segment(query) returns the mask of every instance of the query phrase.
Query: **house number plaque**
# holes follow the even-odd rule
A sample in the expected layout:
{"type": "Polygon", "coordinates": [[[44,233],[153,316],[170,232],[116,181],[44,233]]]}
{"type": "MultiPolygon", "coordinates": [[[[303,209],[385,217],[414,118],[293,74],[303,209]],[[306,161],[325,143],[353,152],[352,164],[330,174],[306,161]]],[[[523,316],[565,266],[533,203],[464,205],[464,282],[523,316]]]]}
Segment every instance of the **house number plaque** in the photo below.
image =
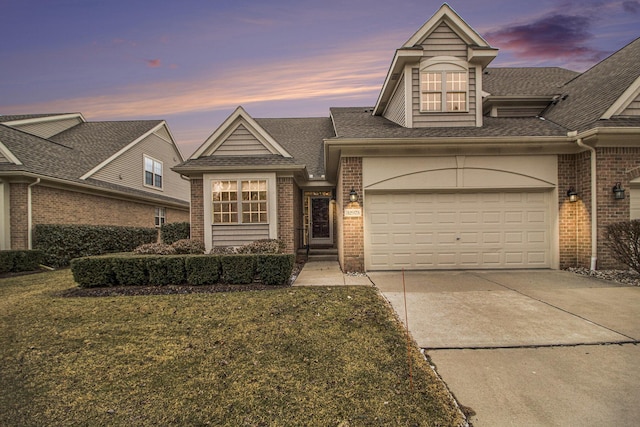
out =
{"type": "Polygon", "coordinates": [[[352,208],[350,209],[345,209],[344,212],[344,216],[347,217],[361,217],[362,215],[362,210],[359,208],[352,208]]]}

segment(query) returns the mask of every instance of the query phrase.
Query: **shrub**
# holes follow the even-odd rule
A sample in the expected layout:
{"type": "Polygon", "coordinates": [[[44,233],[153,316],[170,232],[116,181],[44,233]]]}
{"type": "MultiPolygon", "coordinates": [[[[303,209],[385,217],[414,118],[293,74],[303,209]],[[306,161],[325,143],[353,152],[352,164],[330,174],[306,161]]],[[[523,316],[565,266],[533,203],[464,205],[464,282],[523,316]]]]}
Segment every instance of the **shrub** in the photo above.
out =
{"type": "Polygon", "coordinates": [[[210,251],[209,253],[215,255],[227,255],[236,254],[237,252],[236,248],[235,248],[231,246],[214,246],[210,251]]]}
{"type": "Polygon", "coordinates": [[[223,280],[225,283],[234,284],[249,284],[252,282],[255,275],[256,265],[256,260],[254,256],[248,255],[224,255],[220,257],[223,280]]]}
{"type": "Polygon", "coordinates": [[[149,280],[149,274],[147,270],[146,261],[147,257],[137,256],[125,256],[121,257],[112,257],[112,268],[115,279],[115,283],[125,286],[138,286],[148,284],[149,280]]]}
{"type": "Polygon", "coordinates": [[[246,254],[273,254],[282,253],[285,247],[284,243],[280,240],[276,239],[261,239],[242,246],[238,248],[237,253],[246,254]]]}
{"type": "Polygon", "coordinates": [[[182,239],[170,244],[174,249],[176,254],[204,254],[205,250],[204,244],[198,241],[187,239],[182,239]]]}
{"type": "Polygon", "coordinates": [[[157,230],[153,228],[107,226],[77,225],[53,225],[39,224],[34,227],[33,242],[34,249],[40,249],[44,254],[44,264],[56,267],[67,266],[71,259],[117,252],[129,252],[141,244],[157,241],[157,230]]]}
{"type": "Polygon", "coordinates": [[[39,269],[39,265],[43,262],[43,252],[36,250],[8,250],[6,251],[0,251],[0,273],[34,271],[39,269]]]}
{"type": "Polygon", "coordinates": [[[613,253],[617,261],[626,265],[640,274],[640,220],[632,220],[612,224],[607,227],[605,238],[605,244],[613,253]]]}
{"type": "Polygon", "coordinates": [[[137,247],[133,250],[133,254],[144,255],[172,255],[176,254],[176,250],[170,245],[162,243],[147,243],[149,244],[144,244],[137,247]]]}
{"type": "Polygon", "coordinates": [[[159,256],[157,257],[146,257],[146,262],[149,275],[149,283],[153,285],[170,285],[168,284],[179,285],[185,283],[186,279],[185,272],[185,256],[159,256]]]}
{"type": "Polygon", "coordinates": [[[179,240],[190,239],[190,222],[178,222],[174,223],[163,224],[160,229],[161,239],[162,242],[169,245],[179,240]]]}
{"type": "Polygon", "coordinates": [[[115,277],[113,273],[112,262],[112,257],[88,257],[73,259],[71,262],[71,268],[74,279],[80,287],[104,287],[116,284],[115,277]]]}
{"type": "Polygon", "coordinates": [[[257,255],[257,274],[265,285],[282,285],[287,283],[291,276],[295,261],[295,254],[266,254],[266,255],[257,255]]]}
{"type": "Polygon", "coordinates": [[[187,283],[194,286],[214,284],[217,283],[220,277],[220,259],[218,256],[206,255],[193,255],[185,258],[185,266],[187,283]]]}

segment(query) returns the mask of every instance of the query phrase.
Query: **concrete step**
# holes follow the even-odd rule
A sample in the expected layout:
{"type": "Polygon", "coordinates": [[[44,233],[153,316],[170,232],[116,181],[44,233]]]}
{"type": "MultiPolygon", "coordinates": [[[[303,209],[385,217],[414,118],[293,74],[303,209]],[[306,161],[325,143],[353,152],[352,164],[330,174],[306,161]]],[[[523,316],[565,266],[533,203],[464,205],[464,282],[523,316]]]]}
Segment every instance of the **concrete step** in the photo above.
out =
{"type": "Polygon", "coordinates": [[[308,262],[321,261],[338,261],[338,255],[336,254],[314,254],[310,253],[308,258],[308,262]]]}

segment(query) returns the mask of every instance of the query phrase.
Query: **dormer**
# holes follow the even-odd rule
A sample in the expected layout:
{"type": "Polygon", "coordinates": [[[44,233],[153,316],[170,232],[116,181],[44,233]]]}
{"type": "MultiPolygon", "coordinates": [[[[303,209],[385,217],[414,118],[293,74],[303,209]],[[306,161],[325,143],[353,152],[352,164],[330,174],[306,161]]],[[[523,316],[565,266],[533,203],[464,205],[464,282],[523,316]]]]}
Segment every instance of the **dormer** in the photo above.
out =
{"type": "Polygon", "coordinates": [[[382,116],[402,126],[410,128],[431,127],[439,127],[482,126],[482,71],[497,56],[497,49],[493,48],[477,33],[447,4],[443,4],[439,10],[396,52],[374,110],[373,114],[382,116]]]}

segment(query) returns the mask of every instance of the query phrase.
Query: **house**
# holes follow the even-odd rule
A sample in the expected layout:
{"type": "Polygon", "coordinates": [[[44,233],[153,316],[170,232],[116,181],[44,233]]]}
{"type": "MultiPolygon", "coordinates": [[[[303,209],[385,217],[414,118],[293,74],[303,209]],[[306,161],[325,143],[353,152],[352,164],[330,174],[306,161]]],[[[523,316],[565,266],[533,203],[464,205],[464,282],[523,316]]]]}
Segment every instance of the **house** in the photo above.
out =
{"type": "Polygon", "coordinates": [[[332,108],[326,118],[254,118],[239,106],[187,161],[173,168],[191,179],[191,235],[204,241],[207,248],[238,245],[257,238],[282,238],[291,252],[304,245],[336,248],[343,271],[418,269],[491,269],[591,267],[605,268],[617,265],[604,244],[606,225],[640,216],[640,38],[634,41],[582,74],[561,68],[493,68],[488,66],[499,53],[445,3],[423,26],[395,51],[376,103],[370,107],[332,108]]]}
{"type": "Polygon", "coordinates": [[[168,222],[189,221],[189,182],[170,169],[184,160],[165,122],[161,120],[145,121],[118,121],[98,122],[88,121],[79,113],[66,114],[53,114],[0,116],[0,249],[31,249],[32,229],[36,224],[79,224],[153,227],[168,222]]]}

